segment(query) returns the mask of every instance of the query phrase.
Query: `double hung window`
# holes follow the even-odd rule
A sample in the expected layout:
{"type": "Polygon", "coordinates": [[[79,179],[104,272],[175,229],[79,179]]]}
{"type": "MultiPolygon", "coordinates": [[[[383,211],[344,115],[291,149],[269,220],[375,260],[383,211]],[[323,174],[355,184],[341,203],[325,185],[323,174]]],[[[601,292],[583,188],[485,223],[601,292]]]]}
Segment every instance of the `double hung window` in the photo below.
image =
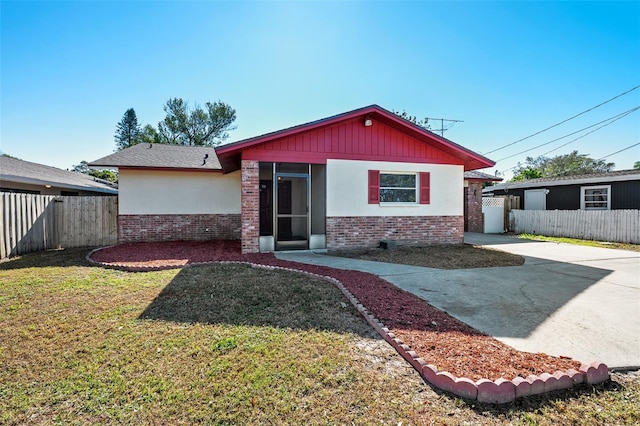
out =
{"type": "Polygon", "coordinates": [[[417,198],[416,194],[418,190],[416,185],[417,181],[417,177],[415,173],[408,174],[392,173],[380,173],[380,203],[415,203],[417,198]]]}
{"type": "Polygon", "coordinates": [[[369,170],[369,189],[368,200],[369,204],[378,204],[382,205],[389,204],[430,204],[430,172],[390,172],[375,170],[369,170]]]}
{"type": "Polygon", "coordinates": [[[586,210],[610,210],[610,199],[611,185],[602,185],[598,186],[581,187],[581,209],[586,210]]]}

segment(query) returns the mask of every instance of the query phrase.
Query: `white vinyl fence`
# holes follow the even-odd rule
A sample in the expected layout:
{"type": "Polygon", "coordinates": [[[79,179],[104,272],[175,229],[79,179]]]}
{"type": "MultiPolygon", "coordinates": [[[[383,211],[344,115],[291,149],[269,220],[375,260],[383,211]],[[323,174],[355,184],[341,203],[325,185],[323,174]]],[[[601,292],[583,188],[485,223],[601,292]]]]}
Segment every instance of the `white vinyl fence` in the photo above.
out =
{"type": "Polygon", "coordinates": [[[592,211],[580,210],[512,210],[509,215],[510,225],[510,230],[516,233],[523,233],[559,237],[564,237],[591,240],[640,244],[640,210],[596,210],[592,211]]]}
{"type": "Polygon", "coordinates": [[[0,258],[4,258],[47,249],[108,245],[117,243],[117,196],[51,196],[15,193],[0,193],[0,258]]]}
{"type": "Polygon", "coordinates": [[[483,233],[501,233],[505,232],[504,222],[505,210],[505,198],[500,198],[482,197],[482,211],[484,218],[484,226],[483,233]]]}

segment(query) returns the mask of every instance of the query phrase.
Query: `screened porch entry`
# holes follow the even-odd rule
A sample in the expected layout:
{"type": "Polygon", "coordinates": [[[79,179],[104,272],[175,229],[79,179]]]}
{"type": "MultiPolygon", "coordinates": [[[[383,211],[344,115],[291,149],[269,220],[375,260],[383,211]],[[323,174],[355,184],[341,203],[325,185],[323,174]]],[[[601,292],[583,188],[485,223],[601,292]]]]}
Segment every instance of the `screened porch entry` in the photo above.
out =
{"type": "Polygon", "coordinates": [[[326,167],[322,164],[287,163],[261,162],[259,166],[260,179],[259,184],[260,196],[259,200],[260,230],[260,251],[321,249],[326,247],[325,228],[325,185],[326,167]]]}

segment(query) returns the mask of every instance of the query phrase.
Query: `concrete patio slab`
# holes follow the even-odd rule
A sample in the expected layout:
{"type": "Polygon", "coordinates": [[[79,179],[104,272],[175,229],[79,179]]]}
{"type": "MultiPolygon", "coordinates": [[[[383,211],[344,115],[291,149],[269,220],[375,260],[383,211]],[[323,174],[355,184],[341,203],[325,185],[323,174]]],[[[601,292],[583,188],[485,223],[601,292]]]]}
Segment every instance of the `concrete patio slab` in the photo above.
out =
{"type": "Polygon", "coordinates": [[[524,265],[515,267],[443,270],[327,256],[310,252],[277,253],[278,258],[300,262],[373,273],[404,289],[413,293],[464,322],[520,350],[570,357],[583,362],[602,361],[610,367],[640,367],[640,253],[627,251],[523,240],[501,235],[479,234],[465,234],[465,242],[503,250],[526,257],[524,265]]]}

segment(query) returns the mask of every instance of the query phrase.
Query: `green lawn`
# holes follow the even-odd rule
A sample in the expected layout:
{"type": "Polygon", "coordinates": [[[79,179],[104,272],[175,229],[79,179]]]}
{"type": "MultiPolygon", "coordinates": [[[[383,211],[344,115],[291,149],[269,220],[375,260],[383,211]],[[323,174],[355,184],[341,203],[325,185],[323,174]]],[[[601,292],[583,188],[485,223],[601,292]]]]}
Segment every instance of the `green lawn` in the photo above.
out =
{"type": "Polygon", "coordinates": [[[589,240],[585,240],[563,237],[553,237],[531,234],[519,234],[517,238],[532,240],[571,244],[595,247],[636,251],[640,251],[640,245],[627,243],[605,242],[589,240]]]}
{"type": "Polygon", "coordinates": [[[464,401],[433,390],[385,343],[378,338],[333,285],[293,273],[266,271],[238,265],[195,266],[181,270],[129,273],[90,266],[83,260],[87,250],[69,250],[34,254],[0,264],[0,424],[118,424],[122,423],[187,424],[197,423],[218,424],[436,424],[568,424],[585,422],[595,424],[632,424],[640,420],[640,380],[618,375],[611,383],[519,401],[501,408],[464,401]]]}

